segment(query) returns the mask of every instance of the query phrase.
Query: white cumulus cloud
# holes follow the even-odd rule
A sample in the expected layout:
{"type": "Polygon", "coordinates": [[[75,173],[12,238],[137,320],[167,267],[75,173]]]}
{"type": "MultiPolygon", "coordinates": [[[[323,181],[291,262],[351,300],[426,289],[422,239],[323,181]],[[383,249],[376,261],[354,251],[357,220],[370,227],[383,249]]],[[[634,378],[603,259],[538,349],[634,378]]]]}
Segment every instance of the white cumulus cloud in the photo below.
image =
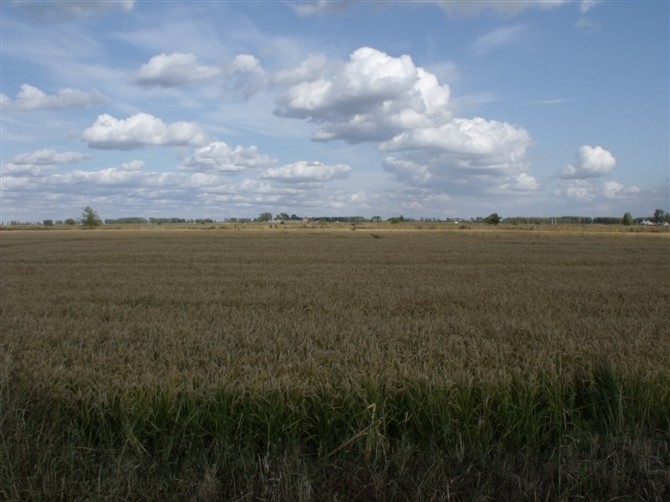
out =
{"type": "Polygon", "coordinates": [[[147,146],[180,146],[205,144],[208,140],[208,134],[196,124],[191,122],[176,122],[167,124],[160,119],[148,113],[138,113],[126,119],[117,119],[107,114],[99,115],[94,124],[83,131],[82,138],[91,148],[127,150],[147,146]]]}
{"type": "Polygon", "coordinates": [[[143,183],[145,175],[143,171],[144,161],[140,160],[134,160],[124,163],[118,167],[111,167],[93,171],[76,170],[68,173],[53,175],[50,181],[55,184],[60,185],[75,185],[86,184],[104,186],[125,185],[143,183]]]}
{"type": "Polygon", "coordinates": [[[456,118],[437,127],[415,129],[403,132],[390,140],[380,144],[380,150],[387,151],[425,149],[442,151],[462,155],[462,161],[468,165],[478,164],[491,167],[512,164],[525,159],[527,149],[530,143],[530,136],[525,129],[516,127],[508,123],[476,117],[472,119],[456,118]]]}
{"type": "Polygon", "coordinates": [[[259,153],[257,147],[253,145],[247,148],[236,146],[232,148],[226,143],[222,141],[215,141],[199,148],[182,162],[182,167],[197,171],[211,171],[223,173],[229,173],[243,171],[249,169],[270,167],[275,161],[268,156],[259,153]]]}
{"type": "Polygon", "coordinates": [[[381,152],[396,152],[385,159],[383,166],[397,181],[408,185],[432,190],[437,194],[444,194],[444,190],[457,189],[462,192],[527,192],[539,189],[539,183],[529,172],[528,150],[531,144],[530,134],[524,129],[509,123],[481,118],[454,118],[448,85],[441,84],[435,75],[416,65],[408,55],[394,57],[370,47],[362,47],[352,53],[347,62],[330,62],[321,57],[311,57],[294,70],[286,70],[275,77],[274,82],[287,88],[278,98],[276,114],[284,116],[304,119],[317,124],[318,128],[312,139],[319,141],[343,140],[351,143],[374,142],[381,152]]]}
{"type": "Polygon", "coordinates": [[[79,108],[99,105],[107,102],[108,98],[97,90],[87,91],[71,88],[65,88],[61,89],[54,95],[49,95],[38,88],[27,84],[22,84],[17,95],[15,100],[11,100],[8,96],[2,95],[0,102],[3,107],[23,111],[42,109],[52,109],[79,108]]]}
{"type": "Polygon", "coordinates": [[[612,153],[600,146],[593,146],[585,145],[580,148],[576,154],[576,162],[572,164],[568,164],[560,173],[561,177],[567,179],[580,179],[604,176],[614,169],[616,164],[616,160],[612,153]]]}
{"type": "Polygon", "coordinates": [[[339,178],[346,178],[352,168],[345,164],[338,164],[328,165],[318,162],[299,161],[279,167],[268,169],[261,177],[267,179],[272,179],[283,182],[323,182],[339,178]]]}
{"type": "Polygon", "coordinates": [[[507,192],[531,191],[539,189],[539,183],[528,171],[527,151],[532,140],[526,130],[507,123],[479,118],[469,119],[457,118],[438,127],[410,130],[402,133],[390,140],[380,144],[380,150],[401,152],[399,156],[387,157],[383,168],[400,181],[417,186],[431,187],[437,190],[457,189],[462,192],[479,192],[486,191],[507,192]]]}
{"type": "Polygon", "coordinates": [[[601,189],[602,195],[607,199],[617,199],[626,198],[630,196],[635,195],[640,193],[640,188],[634,185],[626,186],[616,181],[609,181],[604,183],[601,189]]]}
{"type": "Polygon", "coordinates": [[[196,81],[215,77],[221,74],[221,70],[215,67],[204,65],[200,63],[195,55],[188,53],[176,53],[168,54],[162,53],[152,57],[147,63],[145,63],[134,73],[134,80],[138,85],[147,86],[151,86],[172,87],[187,84],[196,81]]]}
{"type": "Polygon", "coordinates": [[[527,173],[521,173],[515,177],[515,182],[510,188],[520,191],[531,191],[540,190],[541,186],[537,179],[531,175],[527,173]]]}
{"type": "Polygon", "coordinates": [[[247,100],[253,95],[260,91],[266,83],[268,76],[260,61],[255,56],[248,54],[239,54],[234,58],[225,71],[225,84],[224,88],[227,95],[232,96],[238,99],[247,100]]]}
{"type": "MultiPolygon", "coordinates": [[[[317,80],[325,76],[328,66],[332,66],[324,55],[312,55],[303,61],[298,67],[279,71],[272,78],[273,83],[280,85],[295,85],[301,82],[308,82],[317,80]]],[[[338,65],[335,65],[336,72],[338,65]]]]}
{"type": "Polygon", "coordinates": [[[86,154],[81,152],[58,152],[57,150],[49,149],[42,149],[32,152],[19,154],[13,157],[9,162],[13,164],[30,165],[53,165],[75,163],[90,157],[86,154]]]}
{"type": "Polygon", "coordinates": [[[233,60],[231,64],[231,70],[235,72],[252,73],[260,75],[264,75],[265,73],[259,60],[255,56],[248,54],[238,54],[233,60]]]}
{"type": "Polygon", "coordinates": [[[597,190],[588,181],[579,179],[573,179],[563,183],[562,187],[554,192],[555,195],[560,196],[564,195],[569,198],[584,200],[584,201],[591,200],[596,196],[597,190]]]}
{"type": "Polygon", "coordinates": [[[88,158],[87,154],[80,152],[61,152],[51,149],[43,149],[32,152],[18,154],[2,165],[2,176],[20,177],[25,176],[41,176],[52,170],[58,165],[73,164],[88,158]]]}
{"type": "Polygon", "coordinates": [[[637,186],[633,185],[627,186],[617,181],[611,181],[603,182],[596,179],[566,179],[561,181],[561,183],[559,187],[552,192],[554,196],[584,201],[623,200],[633,198],[641,193],[641,189],[637,186]]]}
{"type": "Polygon", "coordinates": [[[381,51],[366,46],[354,51],[346,63],[328,65],[321,59],[312,58],[296,69],[293,75],[287,71],[278,77],[279,81],[289,82],[297,75],[312,78],[299,81],[288,87],[279,97],[276,113],[282,116],[307,119],[322,125],[313,138],[320,141],[343,140],[351,143],[385,140],[408,128],[423,127],[447,120],[452,114],[449,104],[450,91],[448,85],[440,85],[436,77],[422,68],[415,66],[410,56],[393,57],[381,51]]]}

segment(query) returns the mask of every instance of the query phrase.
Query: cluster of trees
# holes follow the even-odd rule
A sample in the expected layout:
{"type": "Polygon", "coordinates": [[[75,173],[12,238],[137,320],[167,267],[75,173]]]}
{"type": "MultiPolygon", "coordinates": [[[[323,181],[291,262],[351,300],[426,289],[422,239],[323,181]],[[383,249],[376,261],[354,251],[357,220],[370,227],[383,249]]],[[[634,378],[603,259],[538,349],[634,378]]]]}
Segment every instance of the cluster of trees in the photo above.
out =
{"type": "Polygon", "coordinates": [[[666,213],[661,209],[656,209],[653,215],[652,220],[654,222],[658,224],[665,223],[669,223],[670,225],[670,213],[666,213]]]}
{"type": "MultiPolygon", "coordinates": [[[[80,219],[76,220],[72,218],[61,220],[46,219],[41,223],[45,226],[48,227],[56,225],[65,225],[74,226],[79,223],[85,228],[93,228],[102,224],[102,221],[96,211],[90,207],[87,206],[83,211],[80,219]]],[[[11,225],[22,223],[11,222],[11,225]]]]}
{"type": "MultiPolygon", "coordinates": [[[[41,223],[45,226],[63,225],[67,225],[74,226],[79,222],[77,220],[71,218],[63,220],[58,220],[46,219],[41,223]]],[[[12,222],[11,224],[16,224],[20,225],[25,224],[32,224],[30,223],[22,223],[18,222],[16,223],[12,222]]]]}
{"type": "Polygon", "coordinates": [[[283,212],[279,213],[273,217],[272,213],[268,212],[264,212],[259,215],[260,216],[254,220],[260,222],[281,221],[300,221],[303,219],[295,214],[289,216],[288,213],[283,212]]]}

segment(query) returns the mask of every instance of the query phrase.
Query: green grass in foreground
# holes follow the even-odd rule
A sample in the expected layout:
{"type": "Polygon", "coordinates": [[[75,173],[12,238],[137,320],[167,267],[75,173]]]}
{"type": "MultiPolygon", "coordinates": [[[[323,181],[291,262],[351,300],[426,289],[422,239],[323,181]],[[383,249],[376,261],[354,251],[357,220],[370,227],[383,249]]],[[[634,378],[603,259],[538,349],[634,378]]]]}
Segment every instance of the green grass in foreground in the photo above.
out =
{"type": "Polygon", "coordinates": [[[564,382],[550,377],[530,384],[519,380],[495,388],[475,384],[441,389],[414,382],[398,390],[369,384],[353,394],[323,389],[308,394],[283,390],[254,393],[221,390],[204,394],[142,391],[80,400],[21,394],[19,389],[4,382],[2,389],[0,492],[4,500],[28,500],[104,498],[217,500],[245,497],[292,500],[359,499],[470,499],[485,495],[497,499],[537,498],[542,499],[607,499],[626,496],[641,500],[662,500],[670,495],[669,444],[670,382],[621,379],[607,364],[592,372],[564,382]]]}

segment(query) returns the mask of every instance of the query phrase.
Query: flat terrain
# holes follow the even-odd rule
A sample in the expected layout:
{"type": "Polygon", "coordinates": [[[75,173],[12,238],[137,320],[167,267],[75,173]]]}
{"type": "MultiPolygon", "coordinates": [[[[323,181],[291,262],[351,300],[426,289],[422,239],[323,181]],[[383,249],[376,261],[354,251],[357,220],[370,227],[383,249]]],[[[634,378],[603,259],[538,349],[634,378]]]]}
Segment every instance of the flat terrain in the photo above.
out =
{"type": "MultiPolygon", "coordinates": [[[[670,493],[668,455],[670,398],[666,383],[670,382],[670,233],[557,232],[397,227],[260,228],[10,231],[0,232],[0,348],[3,442],[0,482],[6,498],[52,498],[59,489],[58,478],[72,481],[61,495],[153,498],[138,489],[152,479],[155,494],[183,494],[202,499],[248,495],[263,498],[355,498],[349,488],[379,499],[403,497],[466,498],[493,495],[494,478],[474,483],[464,473],[481,461],[520,476],[510,453],[552,462],[543,472],[527,472],[528,482],[508,480],[507,496],[571,497],[598,492],[611,482],[610,496],[629,495],[636,483],[646,488],[648,500],[670,493]],[[268,424],[265,435],[230,432],[251,460],[239,466],[210,444],[196,448],[222,411],[195,412],[225,395],[271,415],[256,422],[268,424]],[[528,438],[520,434],[518,416],[500,419],[500,410],[486,407],[504,393],[519,410],[519,387],[531,396],[526,412],[551,409],[528,438]],[[61,440],[79,452],[99,449],[69,470],[62,456],[29,473],[36,454],[29,449],[62,447],[61,440]],[[453,422],[424,417],[419,410],[441,401],[465,404],[461,389],[479,392],[470,415],[445,412],[453,422]],[[615,387],[604,423],[580,393],[601,381],[607,375],[615,387]],[[622,464],[620,478],[607,481],[603,457],[623,458],[621,438],[639,435],[633,454],[635,467],[622,464]],[[352,486],[331,485],[305,465],[332,462],[345,479],[359,459],[352,486]],[[572,467],[560,463],[560,448],[575,434],[592,434],[588,453],[573,444],[566,453],[572,467]],[[431,466],[442,466],[424,482],[416,481],[418,452],[429,450],[431,466]],[[475,457],[441,454],[465,438],[475,457]],[[406,457],[407,472],[380,470],[381,454],[387,463],[406,457]],[[86,421],[87,433],[62,432],[65,419],[86,421]],[[185,398],[198,420],[182,424],[178,409],[185,398]],[[174,438],[173,450],[155,446],[157,431],[174,438]],[[155,415],[157,395],[166,401],[162,427],[155,415]],[[327,415],[320,423],[303,424],[307,412],[327,415]],[[288,465],[282,438],[301,461],[288,465]],[[583,472],[581,455],[588,455],[599,467],[583,472]],[[640,475],[640,459],[647,454],[655,463],[640,475]],[[110,425],[110,416],[135,418],[125,425],[110,425]],[[254,486],[228,482],[237,476],[255,480],[254,486]],[[641,401],[633,404],[622,397],[631,388],[641,401]],[[268,479],[263,478],[262,452],[268,453],[268,479]],[[268,481],[277,468],[287,485],[268,481]],[[487,417],[499,421],[486,435],[487,417]],[[385,400],[393,404],[385,416],[381,406],[385,400]],[[129,450],[138,454],[124,469],[129,450]],[[160,466],[168,479],[155,480],[160,466]],[[322,429],[332,415],[333,429],[322,429]],[[45,437],[25,437],[41,430],[45,437]]],[[[247,415],[232,405],[227,410],[240,425],[247,415]]]]}
{"type": "Polygon", "coordinates": [[[224,386],[309,388],[316,383],[328,385],[354,384],[363,380],[401,384],[409,380],[427,380],[438,386],[469,379],[497,380],[511,376],[571,372],[607,359],[623,372],[664,373],[670,348],[668,321],[670,298],[669,236],[491,232],[367,231],[97,231],[2,233],[2,348],[14,372],[41,376],[35,380],[49,386],[83,382],[94,387],[162,386],[191,388],[224,386]]]}

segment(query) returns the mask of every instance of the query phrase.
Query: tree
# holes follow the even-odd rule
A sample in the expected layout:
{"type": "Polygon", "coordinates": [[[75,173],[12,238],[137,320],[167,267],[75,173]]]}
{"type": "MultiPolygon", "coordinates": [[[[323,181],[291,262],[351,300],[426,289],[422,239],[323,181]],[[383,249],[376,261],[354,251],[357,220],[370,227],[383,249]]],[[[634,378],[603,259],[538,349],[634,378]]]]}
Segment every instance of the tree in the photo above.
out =
{"type": "Polygon", "coordinates": [[[91,229],[96,227],[102,224],[102,220],[100,218],[98,214],[94,209],[88,206],[82,211],[82,216],[81,223],[84,228],[91,229]]]}
{"type": "Polygon", "coordinates": [[[664,222],[665,218],[665,212],[661,209],[656,209],[654,212],[653,219],[655,223],[660,224],[664,222]]]}
{"type": "Polygon", "coordinates": [[[630,212],[626,212],[623,217],[622,223],[626,226],[630,226],[633,225],[633,220],[632,216],[630,212]]]}
{"type": "Polygon", "coordinates": [[[265,222],[272,221],[273,216],[272,215],[270,212],[264,212],[260,214],[256,221],[259,222],[265,222]]]}
{"type": "Polygon", "coordinates": [[[502,218],[496,213],[492,213],[484,219],[484,223],[495,225],[499,224],[502,218]]]}
{"type": "Polygon", "coordinates": [[[373,216],[371,219],[371,221],[376,223],[381,222],[381,216],[373,216]]]}

